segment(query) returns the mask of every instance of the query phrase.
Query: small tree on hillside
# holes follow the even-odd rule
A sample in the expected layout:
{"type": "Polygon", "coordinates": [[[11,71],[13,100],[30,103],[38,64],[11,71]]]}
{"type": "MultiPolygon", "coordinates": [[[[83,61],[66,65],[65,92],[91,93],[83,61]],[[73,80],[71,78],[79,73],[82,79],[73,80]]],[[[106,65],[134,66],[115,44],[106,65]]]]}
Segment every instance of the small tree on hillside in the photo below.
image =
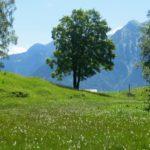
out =
{"type": "Polygon", "coordinates": [[[52,69],[56,65],[55,70],[52,74],[52,77],[57,77],[58,79],[62,79],[62,77],[66,75],[73,74],[73,86],[75,89],[79,89],[80,81],[86,80],[87,78],[92,76],[104,69],[105,70],[111,70],[113,67],[113,60],[115,56],[113,51],[115,47],[111,40],[108,38],[107,33],[111,30],[108,26],[106,21],[102,19],[99,13],[93,9],[86,11],[81,9],[77,10],[73,10],[72,15],[70,16],[65,16],[61,19],[59,24],[53,29],[52,34],[52,38],[54,39],[54,43],[56,47],[56,51],[54,53],[54,59],[48,59],[47,62],[52,69]]]}
{"type": "MultiPolygon", "coordinates": [[[[16,44],[17,40],[16,36],[15,35],[15,31],[13,29],[13,23],[14,17],[13,19],[13,14],[16,8],[15,5],[15,0],[0,0],[0,58],[5,56],[7,54],[9,45],[12,44],[16,44]]],[[[0,66],[2,66],[1,64],[0,66]]]]}

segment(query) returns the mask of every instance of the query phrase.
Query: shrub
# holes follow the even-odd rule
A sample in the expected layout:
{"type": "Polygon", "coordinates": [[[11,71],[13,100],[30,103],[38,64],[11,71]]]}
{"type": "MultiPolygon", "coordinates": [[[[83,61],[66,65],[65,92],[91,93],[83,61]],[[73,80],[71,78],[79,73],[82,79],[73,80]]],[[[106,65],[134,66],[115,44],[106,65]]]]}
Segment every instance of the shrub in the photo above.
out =
{"type": "Polygon", "coordinates": [[[29,96],[29,94],[25,92],[19,91],[14,91],[16,92],[12,92],[12,96],[20,98],[25,98],[29,96]]]}

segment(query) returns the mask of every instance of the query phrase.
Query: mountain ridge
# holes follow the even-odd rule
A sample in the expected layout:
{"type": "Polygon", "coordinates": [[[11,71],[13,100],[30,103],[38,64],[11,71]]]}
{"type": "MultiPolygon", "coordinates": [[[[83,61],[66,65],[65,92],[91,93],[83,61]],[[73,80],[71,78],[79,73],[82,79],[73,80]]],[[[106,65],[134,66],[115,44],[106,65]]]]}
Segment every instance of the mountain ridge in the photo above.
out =
{"type": "MultiPolygon", "coordinates": [[[[108,72],[104,71],[100,74],[97,74],[94,76],[85,81],[81,82],[81,88],[85,89],[86,88],[96,88],[99,90],[120,90],[127,89],[128,85],[129,84],[130,84],[135,87],[138,86],[142,86],[146,84],[142,77],[142,73],[140,69],[135,68],[135,64],[140,60],[140,49],[138,43],[140,35],[140,28],[141,24],[138,22],[134,20],[127,22],[127,24],[121,29],[120,29],[114,33],[111,37],[116,46],[116,55],[117,55],[114,61],[115,62],[115,66],[113,71],[112,72],[108,72]],[[137,81],[134,80],[136,79],[137,81]]],[[[71,76],[67,77],[65,77],[63,81],[57,81],[56,79],[52,79],[49,74],[53,71],[46,64],[46,59],[53,56],[53,53],[55,49],[53,42],[50,43],[45,45],[40,43],[37,43],[30,47],[28,51],[25,53],[20,54],[11,56],[9,60],[4,60],[5,68],[6,71],[9,71],[21,74],[27,76],[35,76],[43,78],[52,81],[56,83],[65,85],[70,86],[72,85],[72,78],[71,76]]]]}

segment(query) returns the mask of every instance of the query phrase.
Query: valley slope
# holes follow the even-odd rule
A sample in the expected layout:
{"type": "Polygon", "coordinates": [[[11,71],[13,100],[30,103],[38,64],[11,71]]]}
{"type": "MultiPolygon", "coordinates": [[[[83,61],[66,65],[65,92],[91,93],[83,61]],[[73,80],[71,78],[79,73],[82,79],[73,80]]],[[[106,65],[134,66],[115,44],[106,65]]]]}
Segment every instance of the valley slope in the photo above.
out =
{"type": "Polygon", "coordinates": [[[37,78],[28,78],[18,75],[2,72],[0,72],[0,150],[15,149],[15,150],[28,149],[42,149],[46,150],[50,148],[59,150],[66,149],[84,149],[88,150],[95,149],[113,149],[111,150],[122,149],[134,150],[141,149],[150,149],[150,136],[150,114],[144,110],[146,97],[146,92],[149,88],[139,88],[131,91],[133,95],[129,97],[126,91],[122,92],[100,93],[91,93],[83,91],[78,91],[61,87],[37,78]]]}

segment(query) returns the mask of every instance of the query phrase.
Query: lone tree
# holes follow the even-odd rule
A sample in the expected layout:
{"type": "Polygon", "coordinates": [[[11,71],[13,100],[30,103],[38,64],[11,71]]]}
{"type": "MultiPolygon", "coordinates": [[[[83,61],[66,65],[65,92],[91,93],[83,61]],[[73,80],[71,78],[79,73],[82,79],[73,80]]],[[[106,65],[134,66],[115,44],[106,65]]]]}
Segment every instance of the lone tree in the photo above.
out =
{"type": "Polygon", "coordinates": [[[75,89],[79,89],[80,81],[86,80],[87,78],[92,76],[104,69],[105,70],[111,70],[113,67],[113,60],[115,56],[114,51],[115,47],[112,41],[108,38],[107,33],[111,30],[108,26],[106,21],[102,19],[99,13],[93,9],[86,11],[81,9],[77,10],[73,10],[71,16],[64,16],[60,21],[57,27],[54,28],[52,32],[52,36],[54,43],[56,47],[56,51],[54,53],[54,59],[48,59],[47,62],[51,68],[55,68],[55,70],[52,74],[52,77],[56,77],[61,80],[63,76],[73,74],[73,86],[75,89]]]}
{"type": "MultiPolygon", "coordinates": [[[[0,58],[1,58],[7,55],[9,45],[12,44],[16,44],[17,40],[17,39],[15,35],[15,31],[13,29],[13,20],[14,22],[13,14],[16,8],[15,5],[15,0],[0,0],[0,58]]],[[[0,67],[3,67],[2,63],[0,63],[0,67]]]]}
{"type": "Polygon", "coordinates": [[[143,28],[142,29],[142,36],[140,40],[140,46],[142,50],[141,57],[142,55],[141,60],[142,68],[143,72],[143,76],[148,83],[150,83],[150,12],[149,10],[147,17],[148,15],[148,21],[145,23],[143,28]]]}

